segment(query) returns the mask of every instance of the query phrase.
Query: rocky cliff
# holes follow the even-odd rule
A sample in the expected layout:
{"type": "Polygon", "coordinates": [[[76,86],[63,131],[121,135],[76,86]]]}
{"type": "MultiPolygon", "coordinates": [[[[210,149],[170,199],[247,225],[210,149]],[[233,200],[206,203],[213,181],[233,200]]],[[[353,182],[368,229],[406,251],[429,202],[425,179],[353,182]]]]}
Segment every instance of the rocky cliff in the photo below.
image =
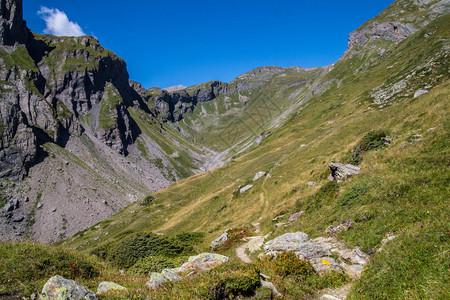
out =
{"type": "Polygon", "coordinates": [[[165,119],[156,117],[166,113],[173,114],[166,120],[176,120],[178,115],[185,112],[186,104],[209,100],[215,92],[213,83],[208,91],[199,90],[188,96],[182,95],[171,97],[165,96],[150,103],[141,96],[139,85],[129,81],[126,63],[112,52],[102,47],[97,40],[89,36],[77,37],[58,37],[33,33],[27,28],[22,16],[22,1],[8,1],[1,1],[0,88],[0,181],[0,203],[4,211],[0,216],[0,236],[1,240],[28,237],[44,242],[56,241],[65,236],[69,236],[109,216],[147,193],[156,191],[179,179],[193,174],[198,171],[204,160],[203,153],[196,147],[180,141],[177,132],[164,125],[165,119]],[[161,110],[157,106],[149,108],[151,103],[157,103],[161,110]],[[7,203],[21,203],[12,206],[7,203]],[[17,181],[10,184],[9,180],[17,181]]]}

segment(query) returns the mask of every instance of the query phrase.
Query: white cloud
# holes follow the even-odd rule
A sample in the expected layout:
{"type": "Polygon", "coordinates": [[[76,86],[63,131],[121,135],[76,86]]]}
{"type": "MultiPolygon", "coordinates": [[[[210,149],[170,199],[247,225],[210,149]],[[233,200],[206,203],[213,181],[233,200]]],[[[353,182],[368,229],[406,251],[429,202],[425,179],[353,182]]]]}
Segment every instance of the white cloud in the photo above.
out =
{"type": "Polygon", "coordinates": [[[43,32],[57,36],[81,36],[86,35],[78,24],[70,21],[65,13],[57,9],[52,9],[42,6],[38,13],[46,23],[46,28],[43,32]]]}

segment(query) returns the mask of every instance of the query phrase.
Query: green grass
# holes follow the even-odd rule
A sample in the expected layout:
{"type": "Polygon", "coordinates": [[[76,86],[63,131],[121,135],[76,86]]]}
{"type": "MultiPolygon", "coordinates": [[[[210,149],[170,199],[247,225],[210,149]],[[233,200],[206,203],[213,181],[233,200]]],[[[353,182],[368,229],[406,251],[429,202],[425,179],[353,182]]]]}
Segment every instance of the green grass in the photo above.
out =
{"type": "Polygon", "coordinates": [[[90,257],[72,252],[56,248],[51,248],[41,245],[29,243],[8,243],[4,242],[0,244],[0,255],[2,259],[0,263],[0,295],[6,295],[19,294],[29,296],[33,293],[39,293],[43,285],[50,277],[58,274],[68,278],[84,281],[99,277],[101,270],[105,268],[102,263],[90,257]]]}
{"type": "Polygon", "coordinates": [[[122,99],[118,91],[112,84],[108,84],[105,89],[103,97],[100,103],[100,109],[98,119],[98,123],[101,128],[107,130],[111,128],[116,125],[117,120],[118,108],[119,103],[121,103],[122,99]]]}

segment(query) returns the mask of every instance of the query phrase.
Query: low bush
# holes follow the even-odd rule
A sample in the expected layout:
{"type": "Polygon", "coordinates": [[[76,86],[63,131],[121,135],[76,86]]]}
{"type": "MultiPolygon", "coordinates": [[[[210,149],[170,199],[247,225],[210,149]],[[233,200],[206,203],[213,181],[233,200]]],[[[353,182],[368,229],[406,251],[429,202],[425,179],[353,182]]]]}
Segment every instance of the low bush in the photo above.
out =
{"type": "Polygon", "coordinates": [[[384,147],[386,141],[385,139],[388,135],[390,131],[382,129],[380,130],[374,130],[367,133],[361,140],[358,145],[353,148],[352,152],[348,157],[344,159],[345,162],[356,165],[360,164],[363,158],[364,153],[370,151],[379,149],[384,147]]]}
{"type": "Polygon", "coordinates": [[[327,203],[336,198],[338,194],[339,190],[339,186],[337,182],[335,181],[329,181],[323,185],[320,189],[306,199],[307,210],[320,208],[323,204],[323,203],[327,203]]]}
{"type": "Polygon", "coordinates": [[[151,233],[134,233],[121,238],[121,239],[108,243],[97,248],[91,253],[111,262],[118,267],[127,268],[131,267],[140,259],[150,256],[155,256],[174,257],[193,254],[195,249],[192,246],[193,241],[187,242],[187,240],[192,240],[192,235],[191,237],[183,235],[176,238],[172,238],[158,235],[151,233]]]}
{"type": "Polygon", "coordinates": [[[303,260],[299,259],[295,253],[289,252],[285,252],[278,255],[277,257],[273,256],[267,256],[263,259],[267,260],[272,266],[275,273],[280,276],[285,277],[290,275],[294,275],[299,277],[303,277],[314,274],[315,272],[314,268],[308,260],[303,260]]]}
{"type": "Polygon", "coordinates": [[[227,263],[211,271],[211,281],[206,285],[209,286],[206,298],[213,299],[229,299],[234,298],[237,296],[242,296],[247,297],[253,295],[256,289],[261,284],[258,270],[254,267],[250,265],[227,263]]]}
{"type": "Polygon", "coordinates": [[[348,189],[339,197],[337,203],[338,207],[349,206],[357,204],[361,205],[362,204],[362,198],[367,192],[369,188],[367,184],[364,182],[359,182],[348,189]]]}
{"type": "Polygon", "coordinates": [[[147,275],[152,272],[160,272],[164,269],[169,268],[175,268],[180,266],[187,261],[187,257],[182,257],[170,258],[162,256],[149,256],[139,260],[128,270],[129,274],[134,274],[147,275]]]}
{"type": "Polygon", "coordinates": [[[79,280],[90,279],[99,276],[102,265],[98,262],[93,261],[92,258],[69,251],[37,244],[29,243],[5,243],[0,243],[0,295],[7,295],[16,294],[28,296],[33,293],[39,293],[46,281],[51,277],[55,275],[60,275],[66,278],[79,280]]]}

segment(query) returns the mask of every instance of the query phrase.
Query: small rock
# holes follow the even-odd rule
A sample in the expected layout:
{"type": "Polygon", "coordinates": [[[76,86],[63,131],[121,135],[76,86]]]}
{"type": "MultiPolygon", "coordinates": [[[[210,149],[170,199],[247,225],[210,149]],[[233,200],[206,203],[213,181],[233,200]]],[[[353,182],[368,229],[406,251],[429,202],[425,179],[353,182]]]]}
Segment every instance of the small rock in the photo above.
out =
{"type": "Polygon", "coordinates": [[[253,185],[246,185],[246,186],[242,188],[239,190],[240,194],[243,194],[244,193],[253,187],[253,185]]]}
{"type": "Polygon", "coordinates": [[[322,296],[318,299],[321,300],[339,300],[341,299],[334,296],[326,294],[322,296]]]}
{"type": "Polygon", "coordinates": [[[50,278],[45,284],[43,288],[39,299],[44,300],[62,299],[81,300],[89,299],[90,300],[97,299],[94,293],[86,289],[85,287],[74,281],[63,278],[62,276],[57,275],[50,278]]]}
{"type": "Polygon", "coordinates": [[[182,279],[182,278],[179,274],[174,271],[170,269],[164,269],[161,273],[164,277],[170,281],[178,281],[182,279]]]}
{"type": "Polygon", "coordinates": [[[26,202],[29,202],[30,198],[29,200],[29,197],[27,197],[23,200],[26,202]]]}
{"type": "Polygon", "coordinates": [[[387,69],[392,69],[393,67],[393,65],[389,66],[388,65],[387,69]]]}
{"type": "Polygon", "coordinates": [[[396,238],[398,236],[392,235],[394,236],[390,236],[382,240],[381,243],[383,246],[388,242],[396,238]]]}
{"type": "Polygon", "coordinates": [[[42,208],[43,204],[42,203],[38,203],[37,205],[37,209],[38,209],[42,208]]]}
{"type": "Polygon", "coordinates": [[[416,134],[412,136],[411,136],[409,140],[410,144],[411,143],[415,141],[420,141],[422,137],[422,135],[420,134],[416,134]]]}
{"type": "Polygon", "coordinates": [[[266,172],[260,171],[262,172],[258,172],[257,175],[256,173],[253,179],[253,181],[256,181],[266,175],[266,172]]]}
{"type": "Polygon", "coordinates": [[[160,273],[157,273],[153,272],[152,274],[151,272],[150,279],[144,284],[151,289],[155,290],[156,289],[165,282],[169,281],[168,280],[167,278],[160,273]]]}
{"type": "Polygon", "coordinates": [[[351,265],[349,266],[345,266],[344,269],[348,275],[354,279],[359,279],[361,276],[362,271],[364,267],[365,266],[359,265],[351,265]]]}
{"type": "Polygon", "coordinates": [[[328,124],[332,124],[336,123],[336,121],[328,121],[328,124]]]}
{"type": "Polygon", "coordinates": [[[319,258],[313,258],[310,260],[316,272],[321,274],[327,272],[331,270],[341,272],[343,272],[342,267],[338,264],[334,258],[330,257],[321,257],[319,258]]]}
{"type": "Polygon", "coordinates": [[[109,282],[105,281],[99,284],[97,291],[97,293],[105,293],[109,291],[116,290],[124,290],[128,289],[124,287],[113,282],[109,282]]]}
{"type": "Polygon", "coordinates": [[[274,228],[279,228],[284,226],[288,224],[289,223],[277,223],[273,225],[276,227],[274,228]]]}
{"type": "Polygon", "coordinates": [[[210,250],[213,251],[221,247],[228,239],[228,234],[226,230],[225,232],[221,234],[221,235],[211,242],[210,246],[210,250]]]}
{"type": "Polygon", "coordinates": [[[283,297],[283,296],[276,288],[273,284],[273,283],[267,281],[261,280],[261,286],[265,288],[270,289],[276,297],[283,297]]]}
{"type": "Polygon", "coordinates": [[[290,216],[289,218],[289,222],[293,222],[297,220],[300,216],[300,215],[304,213],[304,211],[300,211],[300,212],[295,213],[290,216]]]}
{"type": "Polygon", "coordinates": [[[286,214],[281,214],[283,215],[279,215],[272,219],[273,222],[275,222],[284,217],[286,214]]]}
{"type": "Polygon", "coordinates": [[[58,209],[54,208],[53,207],[52,212],[56,212],[56,210],[58,209]]]}
{"type": "Polygon", "coordinates": [[[337,226],[332,226],[334,225],[329,226],[325,231],[326,234],[337,234],[343,231],[346,231],[352,227],[353,223],[354,222],[350,220],[346,220],[337,226]]]}
{"type": "Polygon", "coordinates": [[[420,96],[429,92],[429,91],[421,89],[420,89],[416,91],[414,95],[414,98],[416,98],[420,96]]]}
{"type": "Polygon", "coordinates": [[[316,182],[311,181],[304,184],[310,186],[315,186],[316,184],[316,182]]]}
{"type": "Polygon", "coordinates": [[[20,216],[14,216],[12,219],[12,221],[18,223],[22,222],[25,218],[23,215],[18,215],[20,216]]]}

